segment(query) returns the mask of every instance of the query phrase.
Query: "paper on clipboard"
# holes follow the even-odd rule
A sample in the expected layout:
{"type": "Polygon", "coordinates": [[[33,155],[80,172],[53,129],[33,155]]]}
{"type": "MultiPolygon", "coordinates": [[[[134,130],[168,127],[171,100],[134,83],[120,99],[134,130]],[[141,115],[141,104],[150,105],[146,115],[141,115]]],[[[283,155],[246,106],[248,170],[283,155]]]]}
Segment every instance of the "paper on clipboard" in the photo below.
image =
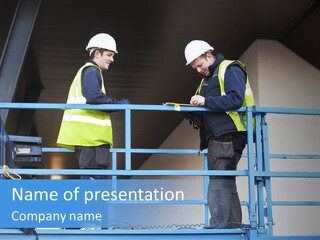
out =
{"type": "Polygon", "coordinates": [[[184,106],[196,106],[191,104],[186,103],[182,103],[172,102],[165,102],[167,103],[163,103],[163,105],[170,106],[177,106],[175,105],[184,106]]]}
{"type": "Polygon", "coordinates": [[[180,111],[180,107],[183,106],[196,106],[194,105],[185,103],[169,102],[165,102],[167,103],[163,103],[163,105],[168,106],[172,106],[174,107],[176,111],[180,111]]]}

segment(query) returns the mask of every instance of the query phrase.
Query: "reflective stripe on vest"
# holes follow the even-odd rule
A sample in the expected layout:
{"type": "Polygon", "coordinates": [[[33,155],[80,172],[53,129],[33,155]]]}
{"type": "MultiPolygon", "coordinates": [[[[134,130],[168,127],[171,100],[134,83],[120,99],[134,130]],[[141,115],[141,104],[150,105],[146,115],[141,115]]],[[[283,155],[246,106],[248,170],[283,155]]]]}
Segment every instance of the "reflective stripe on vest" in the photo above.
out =
{"type": "Polygon", "coordinates": [[[80,115],[64,114],[63,119],[65,121],[80,122],[85,123],[89,123],[102,126],[111,126],[111,121],[112,120],[108,119],[101,120],[93,117],[80,115]]]}
{"type": "MultiPolygon", "coordinates": [[[[220,63],[218,71],[218,76],[220,88],[221,96],[226,95],[224,87],[224,78],[226,70],[228,66],[235,63],[241,66],[242,70],[245,67],[243,63],[239,61],[231,60],[224,60],[220,63]]],[[[247,127],[246,126],[246,115],[244,114],[240,116],[238,112],[226,112],[231,118],[233,121],[238,131],[246,131],[247,127]]],[[[242,106],[245,107],[253,106],[254,104],[254,99],[252,90],[250,86],[248,77],[247,75],[246,83],[245,98],[242,106]]]]}

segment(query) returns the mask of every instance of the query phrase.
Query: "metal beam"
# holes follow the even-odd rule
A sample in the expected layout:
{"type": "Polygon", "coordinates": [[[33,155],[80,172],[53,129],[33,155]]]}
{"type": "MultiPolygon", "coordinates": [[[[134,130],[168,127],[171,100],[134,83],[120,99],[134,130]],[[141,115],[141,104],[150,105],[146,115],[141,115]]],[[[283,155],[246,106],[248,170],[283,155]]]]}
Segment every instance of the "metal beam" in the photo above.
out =
{"type": "MultiPolygon", "coordinates": [[[[0,102],[11,102],[13,99],[15,91],[20,75],[22,69],[32,33],[35,22],[38,12],[40,6],[41,0],[20,0],[17,6],[15,13],[6,42],[3,53],[1,58],[0,67],[0,82],[1,86],[0,91],[0,102]]],[[[8,110],[1,110],[1,118],[5,124],[8,114],[8,110]]]]}
{"type": "MultiPolygon", "coordinates": [[[[36,60],[32,46],[30,46],[27,57],[25,63],[24,73],[24,77],[26,80],[26,93],[23,101],[26,103],[35,103],[39,101],[40,94],[43,87],[41,81],[39,72],[36,60]]],[[[37,134],[33,127],[33,121],[35,110],[29,109],[31,110],[23,110],[22,108],[19,118],[16,131],[16,135],[26,136],[30,134],[36,136],[37,134]]]]}

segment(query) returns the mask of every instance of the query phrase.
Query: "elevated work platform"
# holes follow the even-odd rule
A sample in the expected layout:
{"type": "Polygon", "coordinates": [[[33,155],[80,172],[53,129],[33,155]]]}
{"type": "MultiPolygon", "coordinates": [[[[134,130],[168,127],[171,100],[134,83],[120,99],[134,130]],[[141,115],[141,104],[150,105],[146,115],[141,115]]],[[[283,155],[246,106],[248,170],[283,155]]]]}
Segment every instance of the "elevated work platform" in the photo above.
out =
{"type": "MultiPolygon", "coordinates": [[[[271,159],[304,159],[306,164],[309,159],[316,160],[320,159],[320,155],[310,154],[269,154],[269,131],[266,119],[267,114],[284,114],[289,116],[306,115],[319,118],[320,110],[265,108],[251,108],[239,109],[239,114],[247,113],[248,139],[247,151],[243,156],[247,161],[247,169],[235,171],[207,171],[206,161],[207,151],[200,152],[204,162],[204,170],[136,170],[131,168],[134,154],[187,155],[198,155],[198,149],[133,149],[131,141],[131,111],[210,111],[200,107],[188,107],[137,105],[116,105],[45,104],[0,103],[0,109],[64,109],[69,108],[80,109],[113,109],[125,112],[125,148],[112,148],[113,166],[112,170],[46,169],[36,168],[7,168],[8,154],[7,150],[8,137],[3,125],[1,123],[1,155],[2,177],[0,181],[1,192],[0,197],[1,203],[6,205],[1,208],[0,233],[0,239],[35,239],[37,234],[40,240],[61,238],[66,240],[79,239],[201,239],[255,240],[262,239],[268,240],[285,239],[291,240],[314,239],[320,239],[320,235],[286,236],[275,235],[273,227],[277,220],[274,216],[274,207],[314,207],[319,208],[320,201],[298,201],[294,200],[277,201],[273,200],[271,179],[284,178],[297,179],[320,179],[320,171],[274,171],[270,166],[271,159]],[[204,229],[208,222],[209,217],[206,195],[208,180],[210,175],[223,176],[236,176],[246,179],[248,187],[248,197],[240,203],[248,210],[248,221],[246,228],[232,229],[204,229]],[[147,183],[160,189],[167,189],[166,183],[158,178],[169,179],[171,184],[176,183],[174,179],[178,179],[187,185],[178,183],[170,190],[179,189],[189,197],[172,200],[154,198],[147,202],[143,200],[118,198],[114,202],[118,208],[113,208],[111,201],[106,194],[114,190],[131,191],[150,187],[147,183]],[[91,175],[109,175],[111,180],[42,180],[37,177],[54,175],[69,176],[91,175]],[[54,214],[64,214],[68,216],[74,213],[82,213],[99,214],[98,218],[81,222],[70,219],[66,221],[53,221],[50,217],[54,214]],[[122,153],[125,158],[125,169],[117,169],[117,160],[122,153]],[[33,176],[32,180],[22,180],[16,181],[8,180],[22,175],[33,176]],[[29,228],[31,235],[26,235],[22,233],[21,228],[29,228]],[[124,214],[126,222],[114,220],[124,214]],[[195,187],[190,184],[189,180],[202,183],[195,187]],[[193,189],[200,189],[201,194],[191,194],[193,189]],[[194,212],[190,209],[195,206],[200,207],[193,216],[194,212]],[[185,207],[189,210],[183,209],[176,213],[180,207],[185,207]],[[201,222],[191,222],[198,219],[202,218],[201,222]],[[123,181],[122,177],[133,177],[123,181]],[[255,127],[251,124],[254,117],[255,127]],[[114,218],[109,222],[111,213],[114,218]],[[147,205],[148,209],[141,208],[147,205]],[[145,222],[139,223],[142,218],[145,222]],[[135,184],[139,180],[143,182],[135,184]]],[[[72,154],[69,150],[57,148],[43,147],[41,152],[72,154]]]]}
{"type": "MultiPolygon", "coordinates": [[[[119,239],[124,240],[128,239],[133,240],[168,239],[179,239],[183,240],[206,239],[212,239],[214,234],[214,239],[219,240],[242,240],[247,239],[243,236],[247,233],[243,230],[230,230],[230,233],[226,233],[225,230],[176,230],[172,231],[168,230],[57,230],[37,230],[38,235],[40,240],[54,239],[59,238],[67,240],[85,240],[90,239],[94,240],[107,239],[112,239],[116,240],[119,239]]],[[[21,231],[17,230],[9,230],[5,231],[1,230],[0,235],[6,239],[10,240],[13,239],[24,239],[21,235],[21,231]]]]}

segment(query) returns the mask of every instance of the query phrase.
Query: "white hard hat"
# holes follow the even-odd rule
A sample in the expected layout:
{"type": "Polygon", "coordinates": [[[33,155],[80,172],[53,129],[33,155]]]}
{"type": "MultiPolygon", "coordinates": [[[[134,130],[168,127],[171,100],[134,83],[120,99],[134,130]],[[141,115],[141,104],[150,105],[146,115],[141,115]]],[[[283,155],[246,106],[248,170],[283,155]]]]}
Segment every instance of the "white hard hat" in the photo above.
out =
{"type": "Polygon", "coordinates": [[[104,33],[100,33],[94,36],[90,39],[86,48],[87,51],[90,51],[90,49],[95,48],[100,48],[105,49],[118,53],[116,49],[116,44],[115,40],[111,35],[104,33]]]}
{"type": "Polygon", "coordinates": [[[186,47],[184,53],[185,53],[186,65],[190,64],[193,61],[200,56],[206,52],[214,50],[215,49],[206,42],[202,40],[194,40],[190,42],[189,42],[186,47]]]}

